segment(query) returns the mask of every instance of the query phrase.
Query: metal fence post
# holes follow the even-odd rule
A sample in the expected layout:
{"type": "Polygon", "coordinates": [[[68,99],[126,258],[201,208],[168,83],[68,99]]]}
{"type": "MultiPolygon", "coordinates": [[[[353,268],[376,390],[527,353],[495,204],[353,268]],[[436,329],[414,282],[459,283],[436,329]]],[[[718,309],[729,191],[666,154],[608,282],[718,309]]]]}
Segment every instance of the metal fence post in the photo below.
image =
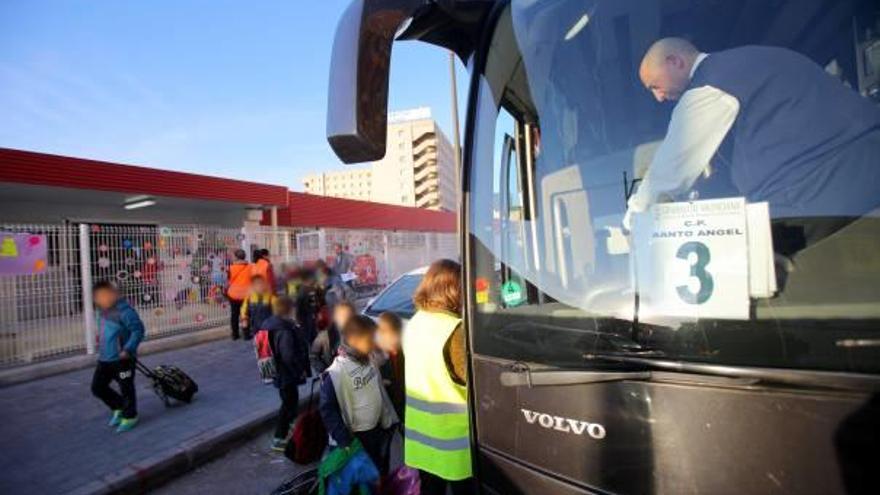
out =
{"type": "Polygon", "coordinates": [[[325,260],[327,256],[327,250],[325,234],[325,229],[320,229],[318,232],[318,245],[319,255],[318,259],[325,260]]]}
{"type": "Polygon", "coordinates": [[[96,350],[95,338],[96,330],[95,315],[93,307],[93,296],[91,288],[92,283],[91,264],[90,233],[90,226],[82,222],[79,226],[79,235],[81,286],[83,306],[83,321],[85,332],[85,342],[88,355],[94,354],[96,350]]]}
{"type": "Polygon", "coordinates": [[[391,258],[390,253],[391,245],[389,241],[389,236],[388,232],[383,232],[384,254],[384,261],[385,269],[384,280],[381,281],[381,283],[386,284],[390,284],[393,280],[392,275],[391,258]]]}

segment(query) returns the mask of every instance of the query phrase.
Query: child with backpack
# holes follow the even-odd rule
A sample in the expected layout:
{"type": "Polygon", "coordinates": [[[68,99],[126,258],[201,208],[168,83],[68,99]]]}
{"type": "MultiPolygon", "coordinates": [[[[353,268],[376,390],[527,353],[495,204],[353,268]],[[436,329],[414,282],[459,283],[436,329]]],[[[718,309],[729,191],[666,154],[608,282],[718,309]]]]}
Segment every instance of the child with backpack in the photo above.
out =
{"type": "Polygon", "coordinates": [[[343,339],[338,357],[322,376],[320,399],[320,413],[330,437],[331,446],[347,448],[356,438],[382,475],[388,474],[389,429],[398,422],[398,418],[383,386],[379,370],[370,358],[375,348],[376,325],[368,316],[356,315],[349,319],[343,328],[343,339]]]}
{"type": "Polygon", "coordinates": [[[302,332],[292,317],[293,301],[285,296],[280,296],[274,304],[274,315],[264,322],[263,327],[268,335],[268,340],[274,365],[274,382],[279,391],[281,403],[277,425],[271,445],[272,450],[283,452],[287,442],[288,433],[292,422],[296,419],[299,399],[298,388],[311,375],[309,363],[308,347],[302,336],[302,332]]]}
{"type": "Polygon", "coordinates": [[[98,309],[99,317],[97,344],[99,355],[91,386],[92,393],[109,407],[112,413],[109,425],[116,428],[117,433],[126,432],[135,427],[138,421],[135,384],[134,386],[135,360],[137,349],[145,334],[144,326],[137,312],[125,299],[121,297],[117,288],[111,281],[98,281],[93,287],[93,299],[98,309]],[[117,393],[109,386],[112,381],[116,381],[121,392],[117,393]]]}
{"type": "Polygon", "coordinates": [[[261,328],[265,320],[272,316],[272,306],[276,298],[272,293],[269,284],[264,276],[260,275],[255,275],[251,277],[250,293],[247,298],[243,301],[240,316],[241,326],[246,340],[251,340],[255,332],[261,328]]]}

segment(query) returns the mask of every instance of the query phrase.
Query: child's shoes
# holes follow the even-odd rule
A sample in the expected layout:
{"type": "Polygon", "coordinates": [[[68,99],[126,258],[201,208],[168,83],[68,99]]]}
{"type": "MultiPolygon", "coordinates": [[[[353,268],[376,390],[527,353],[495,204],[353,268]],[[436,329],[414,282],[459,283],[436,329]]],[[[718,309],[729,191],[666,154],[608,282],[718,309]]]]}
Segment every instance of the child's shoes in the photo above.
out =
{"type": "Polygon", "coordinates": [[[132,418],[121,418],[118,426],[116,430],[117,433],[127,432],[134,428],[138,422],[138,417],[132,418]]]}
{"type": "Polygon", "coordinates": [[[270,445],[271,450],[278,452],[284,452],[287,444],[287,440],[279,438],[273,438],[270,445]]]}
{"type": "Polygon", "coordinates": [[[108,426],[115,427],[119,426],[122,419],[122,410],[113,410],[112,415],[108,423],[108,426]]]}

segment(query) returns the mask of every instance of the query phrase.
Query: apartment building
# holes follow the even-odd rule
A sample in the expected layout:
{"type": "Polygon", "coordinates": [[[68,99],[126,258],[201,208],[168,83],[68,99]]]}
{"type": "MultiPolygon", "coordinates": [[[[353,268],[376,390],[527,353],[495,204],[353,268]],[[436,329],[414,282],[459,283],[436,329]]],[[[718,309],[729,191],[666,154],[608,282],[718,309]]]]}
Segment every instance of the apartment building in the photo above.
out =
{"type": "Polygon", "coordinates": [[[329,196],[368,200],[376,202],[438,210],[454,211],[457,207],[458,181],[452,145],[431,116],[430,108],[419,108],[398,112],[392,112],[389,116],[386,154],[383,159],[373,163],[369,169],[357,169],[311,175],[303,179],[306,193],[329,196]]]}
{"type": "Polygon", "coordinates": [[[308,175],[302,180],[306,191],[310,194],[358,200],[370,201],[372,194],[372,173],[370,168],[352,168],[346,170],[326,172],[308,175]]]}

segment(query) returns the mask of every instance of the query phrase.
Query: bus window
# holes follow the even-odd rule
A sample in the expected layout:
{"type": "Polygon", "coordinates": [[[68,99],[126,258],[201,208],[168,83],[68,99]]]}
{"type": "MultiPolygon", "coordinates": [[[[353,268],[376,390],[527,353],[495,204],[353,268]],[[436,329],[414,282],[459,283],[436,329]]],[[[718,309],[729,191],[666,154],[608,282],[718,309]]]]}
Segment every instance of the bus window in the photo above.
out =
{"type": "Polygon", "coordinates": [[[868,49],[877,19],[868,2],[790,1],[771,7],[762,2],[614,2],[584,1],[535,2],[514,0],[498,22],[477,86],[468,215],[475,353],[511,359],[580,367],[594,355],[629,353],[719,364],[872,372],[880,371],[880,219],[880,112],[868,49]]]}

